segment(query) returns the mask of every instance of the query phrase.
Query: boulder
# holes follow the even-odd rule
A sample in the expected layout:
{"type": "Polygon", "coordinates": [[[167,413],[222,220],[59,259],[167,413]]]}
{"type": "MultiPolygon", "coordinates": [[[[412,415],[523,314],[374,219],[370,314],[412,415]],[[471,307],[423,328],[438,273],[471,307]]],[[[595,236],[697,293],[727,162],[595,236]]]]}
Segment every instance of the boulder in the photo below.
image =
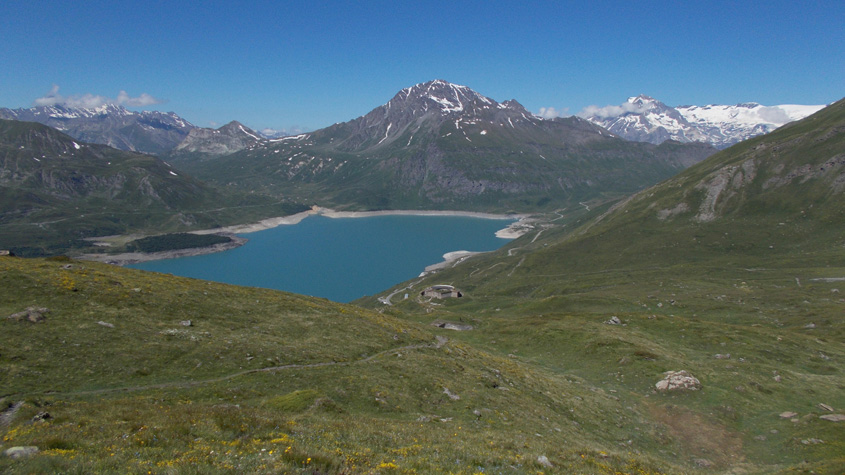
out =
{"type": "Polygon", "coordinates": [[[679,371],[669,371],[664,374],[664,378],[656,383],[655,386],[658,391],[692,391],[701,389],[701,384],[699,380],[685,370],[679,371]]]}
{"type": "Polygon", "coordinates": [[[549,468],[554,468],[554,466],[545,455],[540,455],[537,460],[537,463],[542,466],[549,468]]]}
{"type": "Polygon", "coordinates": [[[5,456],[15,459],[27,457],[37,454],[39,451],[38,447],[34,446],[16,446],[8,449],[3,452],[5,456]]]}
{"type": "Polygon", "coordinates": [[[608,320],[603,323],[610,325],[621,325],[622,323],[620,319],[616,316],[613,316],[608,320]]]}
{"type": "Polygon", "coordinates": [[[25,310],[11,315],[6,318],[17,321],[25,320],[34,323],[38,323],[43,321],[47,318],[43,315],[50,311],[46,308],[42,307],[36,307],[32,306],[34,307],[29,307],[25,310]]]}
{"type": "Polygon", "coordinates": [[[845,415],[841,414],[829,414],[827,415],[823,415],[819,417],[821,419],[833,422],[840,422],[845,421],[845,415]]]}

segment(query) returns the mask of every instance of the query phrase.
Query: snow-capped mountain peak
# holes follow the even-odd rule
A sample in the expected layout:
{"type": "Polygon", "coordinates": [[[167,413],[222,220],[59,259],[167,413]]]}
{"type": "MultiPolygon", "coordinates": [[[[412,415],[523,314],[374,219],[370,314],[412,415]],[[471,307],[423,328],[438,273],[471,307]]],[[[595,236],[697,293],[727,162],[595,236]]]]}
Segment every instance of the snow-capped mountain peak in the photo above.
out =
{"type": "Polygon", "coordinates": [[[633,105],[642,110],[649,110],[663,104],[651,97],[643,94],[639,94],[641,95],[629,97],[626,102],[633,105]]]}
{"type": "Polygon", "coordinates": [[[680,106],[672,108],[649,96],[639,95],[630,98],[620,106],[588,107],[580,115],[586,119],[628,140],[643,141],[658,144],[669,139],[683,142],[700,141],[709,143],[718,148],[724,148],[751,137],[769,132],[789,122],[803,118],[825,106],[784,105],[767,107],[754,102],[748,102],[732,105],[680,106]]]}
{"type": "Polygon", "coordinates": [[[495,101],[484,96],[465,86],[455,84],[439,79],[423,83],[417,84],[401,90],[385,105],[388,109],[412,107],[418,113],[425,113],[431,111],[438,111],[442,114],[447,115],[454,113],[472,112],[475,108],[486,109],[494,107],[495,101]]]}

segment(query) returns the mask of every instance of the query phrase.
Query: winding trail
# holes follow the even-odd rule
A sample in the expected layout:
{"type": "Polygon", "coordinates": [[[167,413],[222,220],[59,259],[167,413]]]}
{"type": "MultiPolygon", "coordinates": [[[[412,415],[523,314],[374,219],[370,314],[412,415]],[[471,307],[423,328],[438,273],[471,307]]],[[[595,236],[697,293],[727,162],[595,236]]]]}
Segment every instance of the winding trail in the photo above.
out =
{"type": "MultiPolygon", "coordinates": [[[[411,350],[429,348],[438,349],[444,346],[449,340],[445,337],[438,335],[434,343],[423,343],[391,348],[357,360],[345,362],[332,361],[319,363],[301,364],[292,364],[245,370],[218,377],[191,381],[179,381],[139,386],[131,386],[90,390],[59,392],[48,391],[38,392],[27,394],[48,394],[52,396],[80,396],[139,391],[155,389],[188,388],[206,384],[222,382],[250,374],[274,372],[295,369],[301,369],[318,368],[332,366],[350,366],[355,364],[366,363],[387,354],[411,350]]],[[[11,408],[0,416],[0,424],[2,424],[7,413],[11,412],[11,408]]],[[[18,410],[15,406],[12,415],[18,410]]],[[[19,407],[22,402],[16,403],[19,407]]]]}
{"type": "Polygon", "coordinates": [[[396,290],[385,297],[378,297],[378,301],[386,305],[393,306],[391,300],[395,295],[404,291],[413,289],[414,286],[420,283],[424,279],[420,279],[416,281],[401,289],[396,290]]]}
{"type": "Polygon", "coordinates": [[[23,405],[24,401],[19,401],[12,404],[5,410],[0,413],[0,431],[6,431],[10,425],[19,409],[23,405]]]}

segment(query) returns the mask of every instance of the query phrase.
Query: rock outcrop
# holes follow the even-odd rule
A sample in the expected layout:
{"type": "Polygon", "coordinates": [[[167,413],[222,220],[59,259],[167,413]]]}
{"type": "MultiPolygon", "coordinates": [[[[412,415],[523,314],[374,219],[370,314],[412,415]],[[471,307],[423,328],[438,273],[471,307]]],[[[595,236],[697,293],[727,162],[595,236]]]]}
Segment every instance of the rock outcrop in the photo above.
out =
{"type": "Polygon", "coordinates": [[[702,389],[700,381],[691,374],[685,370],[680,371],[669,371],[664,374],[664,378],[656,383],[655,386],[657,390],[662,392],[677,391],[693,391],[702,389]]]}

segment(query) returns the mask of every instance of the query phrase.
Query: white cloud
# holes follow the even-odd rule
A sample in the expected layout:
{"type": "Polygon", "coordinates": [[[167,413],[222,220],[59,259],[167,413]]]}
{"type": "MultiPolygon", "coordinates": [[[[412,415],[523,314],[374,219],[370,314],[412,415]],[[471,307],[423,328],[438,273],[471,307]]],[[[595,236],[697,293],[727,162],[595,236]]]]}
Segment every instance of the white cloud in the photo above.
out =
{"type": "Polygon", "coordinates": [[[583,118],[596,116],[602,118],[610,118],[619,116],[629,112],[642,111],[642,107],[629,102],[626,102],[620,105],[610,105],[603,107],[592,105],[585,107],[576,115],[583,118]]]}
{"type": "Polygon", "coordinates": [[[146,93],[142,93],[139,97],[130,97],[126,91],[121,90],[116,99],[109,98],[104,96],[91,94],[64,96],[59,93],[59,85],[53,85],[50,92],[44,96],[36,99],[33,102],[35,106],[52,106],[59,105],[67,107],[82,108],[96,108],[107,104],[122,105],[133,107],[143,107],[164,102],[146,93]]]}
{"type": "Polygon", "coordinates": [[[559,117],[565,117],[571,115],[568,113],[569,109],[567,107],[562,110],[558,110],[553,107],[541,107],[538,114],[535,115],[545,119],[551,119],[559,117]]]}
{"type": "Polygon", "coordinates": [[[792,120],[784,110],[776,106],[764,106],[759,109],[759,115],[762,119],[774,124],[778,125],[782,125],[792,121],[792,120]]]}
{"type": "Polygon", "coordinates": [[[297,135],[308,131],[300,126],[290,126],[292,127],[281,129],[276,129],[267,127],[260,130],[259,133],[268,138],[275,138],[287,136],[297,135]]]}
{"type": "Polygon", "coordinates": [[[117,104],[124,105],[131,107],[143,107],[164,102],[146,93],[143,93],[139,96],[134,98],[129,96],[125,91],[121,90],[119,94],[118,93],[117,104]]]}

